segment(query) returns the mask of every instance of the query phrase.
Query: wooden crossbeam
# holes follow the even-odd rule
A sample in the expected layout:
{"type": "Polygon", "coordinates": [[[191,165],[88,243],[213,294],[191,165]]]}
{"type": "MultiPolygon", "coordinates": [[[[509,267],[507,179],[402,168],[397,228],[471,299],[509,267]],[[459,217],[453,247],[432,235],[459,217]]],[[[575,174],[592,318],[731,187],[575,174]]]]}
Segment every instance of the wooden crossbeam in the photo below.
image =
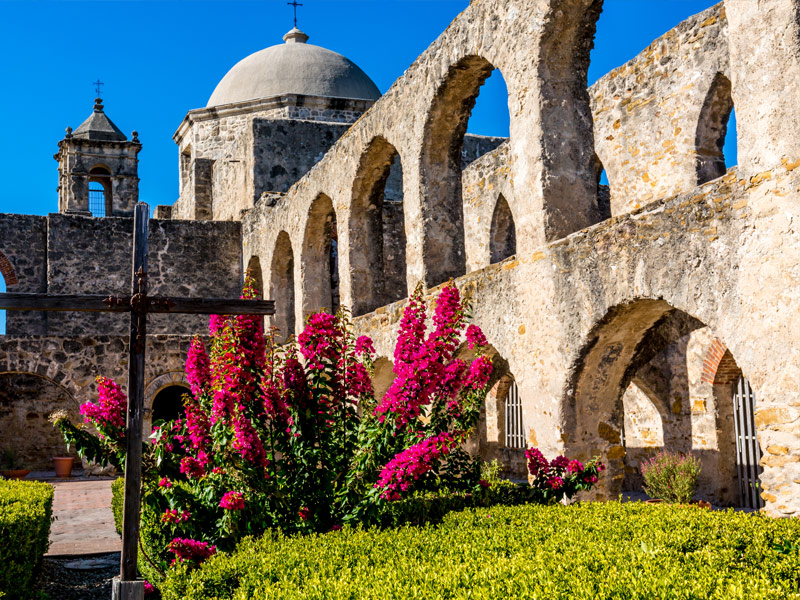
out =
{"type": "MultiPolygon", "coordinates": [[[[0,309],[16,311],[27,310],[42,311],[97,312],[123,313],[132,311],[132,296],[82,295],[73,294],[57,295],[17,293],[0,293],[0,309]]],[[[274,300],[242,300],[218,298],[176,298],[148,296],[146,313],[199,314],[231,314],[274,315],[274,300]]]]}

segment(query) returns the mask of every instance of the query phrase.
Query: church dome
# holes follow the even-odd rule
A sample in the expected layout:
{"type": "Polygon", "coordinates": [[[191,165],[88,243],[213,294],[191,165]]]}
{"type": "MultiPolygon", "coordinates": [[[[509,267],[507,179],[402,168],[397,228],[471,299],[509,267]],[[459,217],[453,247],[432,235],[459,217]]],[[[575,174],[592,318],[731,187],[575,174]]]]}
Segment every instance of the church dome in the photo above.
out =
{"type": "Polygon", "coordinates": [[[342,55],[318,46],[307,44],[308,36],[295,27],[283,37],[285,43],[264,49],[241,60],[223,77],[208,101],[208,107],[288,94],[369,100],[377,100],[381,95],[376,85],[358,66],[342,55]]]}

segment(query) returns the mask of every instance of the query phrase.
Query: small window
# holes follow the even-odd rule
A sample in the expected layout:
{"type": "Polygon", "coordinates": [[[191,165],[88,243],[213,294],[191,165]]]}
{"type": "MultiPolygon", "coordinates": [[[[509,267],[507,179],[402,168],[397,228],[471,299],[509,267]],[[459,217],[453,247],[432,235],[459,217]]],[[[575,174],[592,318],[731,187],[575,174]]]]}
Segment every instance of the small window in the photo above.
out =
{"type": "Polygon", "coordinates": [[[89,210],[94,217],[103,217],[107,216],[106,209],[106,195],[105,188],[102,183],[95,181],[89,182],[89,210]]]}
{"type": "Polygon", "coordinates": [[[519,397],[518,388],[516,382],[512,380],[510,384],[504,401],[505,415],[505,445],[507,448],[522,449],[526,448],[525,439],[525,432],[523,420],[522,405],[519,397]]]}

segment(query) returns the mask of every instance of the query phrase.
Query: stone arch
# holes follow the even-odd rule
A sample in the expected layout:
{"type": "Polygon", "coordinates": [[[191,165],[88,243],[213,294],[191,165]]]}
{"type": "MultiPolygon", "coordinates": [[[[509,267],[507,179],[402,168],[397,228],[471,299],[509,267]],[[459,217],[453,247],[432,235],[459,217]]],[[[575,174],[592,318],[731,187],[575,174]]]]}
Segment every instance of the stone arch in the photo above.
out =
{"type": "Polygon", "coordinates": [[[295,315],[294,255],[290,237],[286,231],[281,231],[277,237],[273,253],[270,274],[270,296],[275,302],[275,313],[271,318],[271,323],[273,327],[277,328],[276,339],[285,341],[295,334],[296,321],[295,315]]]}
{"type": "Polygon", "coordinates": [[[516,254],[517,248],[515,221],[510,207],[504,196],[500,194],[497,199],[492,218],[490,233],[490,263],[494,264],[516,254]]]}
{"type": "Polygon", "coordinates": [[[166,389],[175,386],[183,387],[188,392],[190,387],[186,379],[185,372],[176,370],[163,373],[151,379],[145,386],[143,394],[144,403],[143,426],[145,432],[149,432],[152,426],[154,402],[159,393],[166,389]]]}
{"type": "Polygon", "coordinates": [[[75,451],[68,452],[59,432],[51,424],[48,420],[49,415],[57,410],[65,410],[73,422],[80,422],[79,405],[74,396],[66,387],[49,377],[31,371],[8,371],[0,373],[0,429],[3,433],[0,442],[0,452],[12,450],[24,469],[52,471],[52,457],[57,456],[72,456],[79,460],[75,451]]]}
{"type": "MultiPolygon", "coordinates": [[[[564,413],[564,437],[568,454],[585,460],[599,454],[609,467],[597,490],[601,497],[615,497],[621,492],[625,471],[625,449],[623,443],[623,421],[622,398],[624,392],[639,371],[658,354],[658,347],[664,348],[665,328],[672,332],[676,339],[685,339],[686,329],[690,331],[704,327],[700,321],[662,300],[640,299],[614,306],[590,333],[575,367],[565,400],[564,413]]],[[[655,401],[654,405],[662,415],[670,409],[655,401]]],[[[728,451],[721,447],[712,452],[728,451]]]]}
{"type": "Polygon", "coordinates": [[[390,215],[385,208],[385,194],[387,183],[393,170],[400,173],[400,183],[402,187],[402,161],[396,148],[381,136],[377,136],[367,146],[360,159],[356,177],[353,184],[349,226],[349,239],[358,243],[350,243],[349,260],[351,283],[351,289],[358,292],[353,294],[353,316],[359,316],[406,296],[405,230],[401,202],[399,215],[395,209],[390,215]],[[393,234],[391,223],[396,224],[400,240],[386,239],[393,234]]]}
{"type": "Polygon", "coordinates": [[[258,293],[258,298],[263,299],[265,291],[264,287],[262,270],[259,257],[257,255],[253,255],[249,260],[246,270],[254,280],[258,293]]]}
{"type": "Polygon", "coordinates": [[[726,166],[723,149],[727,132],[728,120],[734,107],[732,96],[732,86],[728,77],[721,72],[717,72],[709,89],[700,112],[695,136],[696,158],[697,184],[703,184],[725,174],[726,166]]]}
{"type": "Polygon", "coordinates": [[[301,268],[303,299],[303,314],[308,315],[324,309],[332,313],[338,309],[338,251],[337,218],[331,198],[321,192],[313,201],[308,213],[301,256],[301,268]]]}
{"type": "Polygon", "coordinates": [[[8,257],[0,250],[0,272],[5,282],[6,286],[12,286],[19,283],[17,277],[14,267],[8,257]]]}
{"type": "Polygon", "coordinates": [[[463,213],[461,190],[462,173],[461,164],[461,153],[469,119],[481,87],[495,68],[486,58],[471,54],[462,58],[450,67],[446,76],[435,94],[426,119],[420,164],[421,207],[424,226],[422,256],[428,286],[435,286],[453,277],[458,277],[466,272],[463,213]]]}

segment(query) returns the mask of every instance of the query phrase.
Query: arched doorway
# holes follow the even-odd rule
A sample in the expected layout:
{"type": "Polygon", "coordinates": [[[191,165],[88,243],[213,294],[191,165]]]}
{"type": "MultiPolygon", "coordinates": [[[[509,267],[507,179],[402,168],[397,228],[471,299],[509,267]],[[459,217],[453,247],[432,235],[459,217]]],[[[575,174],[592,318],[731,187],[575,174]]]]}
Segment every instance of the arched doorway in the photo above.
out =
{"type": "Polygon", "coordinates": [[[68,451],[59,431],[48,420],[48,416],[56,410],[65,410],[73,422],[82,422],[79,412],[79,406],[70,393],[50,379],[28,372],[0,372],[0,460],[4,460],[6,454],[11,454],[20,468],[43,471],[53,470],[52,458],[56,456],[72,456],[76,458],[76,465],[81,463],[74,449],[68,451]]]}
{"type": "Polygon", "coordinates": [[[624,491],[642,492],[639,470],[642,461],[663,450],[691,453],[700,459],[702,467],[696,496],[719,505],[737,505],[736,445],[733,428],[733,401],[728,383],[727,399],[700,382],[704,368],[703,349],[712,337],[704,323],[660,300],[639,300],[613,308],[590,335],[567,400],[565,430],[568,454],[584,460],[600,454],[609,467],[597,491],[599,497],[614,498],[624,491]]]}
{"type": "Polygon", "coordinates": [[[189,388],[183,385],[176,384],[167,386],[158,391],[153,399],[151,411],[151,423],[156,424],[159,422],[170,422],[185,417],[185,410],[183,400],[183,396],[189,392],[189,388]]]}

